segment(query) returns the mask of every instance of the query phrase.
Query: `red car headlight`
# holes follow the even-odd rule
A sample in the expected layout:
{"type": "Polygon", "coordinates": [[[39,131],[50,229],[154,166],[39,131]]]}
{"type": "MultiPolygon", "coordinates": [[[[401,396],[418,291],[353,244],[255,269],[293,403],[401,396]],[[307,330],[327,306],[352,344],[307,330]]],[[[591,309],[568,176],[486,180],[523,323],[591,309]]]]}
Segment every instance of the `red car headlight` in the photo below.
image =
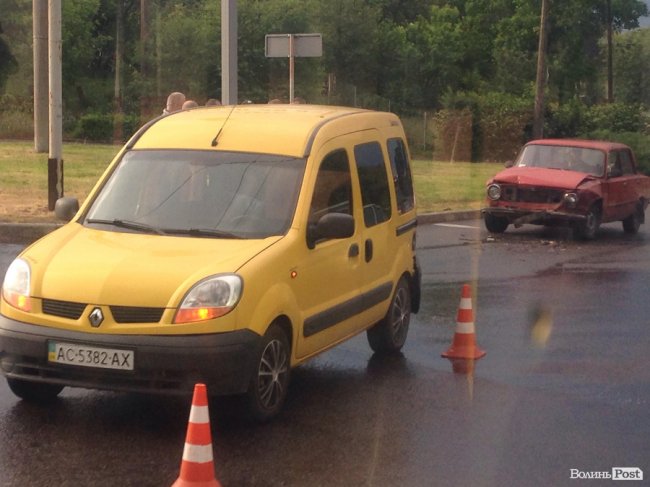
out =
{"type": "Polygon", "coordinates": [[[487,188],[487,194],[488,198],[495,201],[500,199],[501,195],[501,188],[499,184],[493,183],[494,184],[490,184],[487,188]]]}

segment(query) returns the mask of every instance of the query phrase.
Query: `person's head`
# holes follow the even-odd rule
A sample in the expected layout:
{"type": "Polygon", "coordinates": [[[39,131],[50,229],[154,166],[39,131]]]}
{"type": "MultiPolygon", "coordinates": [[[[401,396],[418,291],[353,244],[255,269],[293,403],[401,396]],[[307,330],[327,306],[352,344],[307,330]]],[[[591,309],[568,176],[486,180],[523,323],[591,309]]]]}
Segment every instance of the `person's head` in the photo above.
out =
{"type": "Polygon", "coordinates": [[[211,98],[209,99],[208,99],[205,105],[206,106],[217,106],[221,105],[220,101],[216,99],[212,98],[211,98]]]}
{"type": "Polygon", "coordinates": [[[187,109],[191,108],[198,107],[198,103],[196,101],[192,100],[186,100],[182,105],[182,109],[187,109]]]}
{"type": "Polygon", "coordinates": [[[185,95],[180,92],[173,92],[168,96],[165,111],[166,113],[170,113],[182,109],[183,104],[185,101],[185,95]]]}

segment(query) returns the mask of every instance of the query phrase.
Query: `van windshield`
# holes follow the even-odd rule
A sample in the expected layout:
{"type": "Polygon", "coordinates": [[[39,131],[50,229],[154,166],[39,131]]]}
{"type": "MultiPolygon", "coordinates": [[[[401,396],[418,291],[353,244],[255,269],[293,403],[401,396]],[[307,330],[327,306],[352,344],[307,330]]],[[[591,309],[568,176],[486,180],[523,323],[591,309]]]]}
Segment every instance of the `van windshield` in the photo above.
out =
{"type": "Polygon", "coordinates": [[[260,238],[284,234],[291,224],[305,167],[305,160],[292,157],[238,152],[161,150],[135,150],[126,153],[92,204],[85,220],[86,225],[114,228],[123,231],[140,231],[164,234],[230,238],[260,238]]]}

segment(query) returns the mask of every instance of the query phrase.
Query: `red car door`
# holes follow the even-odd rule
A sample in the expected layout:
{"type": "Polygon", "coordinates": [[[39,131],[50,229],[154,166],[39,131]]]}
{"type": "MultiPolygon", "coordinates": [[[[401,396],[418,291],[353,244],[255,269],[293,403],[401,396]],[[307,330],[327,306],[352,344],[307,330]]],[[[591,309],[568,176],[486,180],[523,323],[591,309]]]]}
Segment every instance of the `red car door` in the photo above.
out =
{"type": "Polygon", "coordinates": [[[632,214],[635,208],[638,198],[636,183],[637,178],[632,157],[628,150],[613,150],[608,155],[607,178],[604,184],[605,188],[604,194],[605,198],[603,212],[603,221],[614,221],[621,220],[632,214]]]}

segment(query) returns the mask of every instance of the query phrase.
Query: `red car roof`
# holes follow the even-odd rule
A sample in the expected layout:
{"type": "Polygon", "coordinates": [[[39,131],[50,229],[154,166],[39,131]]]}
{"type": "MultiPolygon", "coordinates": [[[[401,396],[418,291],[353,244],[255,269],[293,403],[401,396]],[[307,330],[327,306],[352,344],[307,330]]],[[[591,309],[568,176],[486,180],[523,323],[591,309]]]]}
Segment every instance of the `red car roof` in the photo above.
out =
{"type": "Polygon", "coordinates": [[[627,145],[621,143],[606,141],[580,139],[539,139],[527,143],[526,146],[531,145],[541,145],[564,146],[587,148],[591,148],[606,151],[617,149],[630,149],[627,145]]]}

